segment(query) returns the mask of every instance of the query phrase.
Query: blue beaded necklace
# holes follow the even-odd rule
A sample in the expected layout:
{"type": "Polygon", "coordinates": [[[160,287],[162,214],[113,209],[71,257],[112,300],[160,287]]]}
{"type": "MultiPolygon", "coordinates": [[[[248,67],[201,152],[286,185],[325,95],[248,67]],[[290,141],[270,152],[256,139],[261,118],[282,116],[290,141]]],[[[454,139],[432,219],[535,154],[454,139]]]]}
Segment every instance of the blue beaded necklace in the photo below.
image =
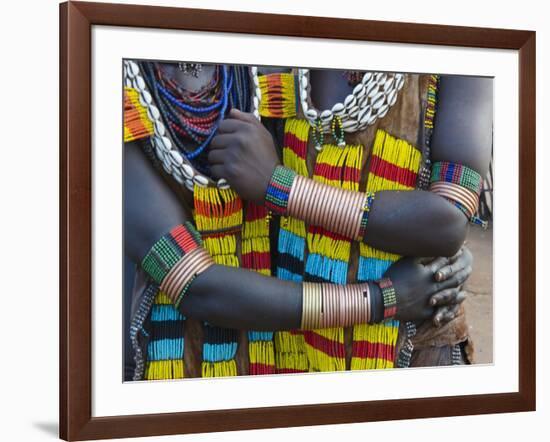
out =
{"type": "Polygon", "coordinates": [[[189,160],[195,159],[202,154],[217,132],[220,123],[225,116],[229,102],[229,94],[232,87],[233,77],[226,66],[221,66],[221,76],[222,88],[221,95],[217,102],[207,106],[193,106],[182,102],[175,97],[164,87],[159,82],[156,77],[152,68],[146,70],[146,77],[150,85],[156,100],[159,104],[159,109],[165,119],[174,123],[199,145],[194,151],[189,151],[184,145],[177,133],[171,128],[170,123],[166,125],[171,137],[182,154],[189,160]],[[175,107],[179,108],[192,115],[209,113],[219,109],[219,114],[217,119],[212,128],[208,132],[192,125],[185,124],[179,117],[175,107]],[[200,143],[199,136],[206,136],[206,138],[200,143]]]}

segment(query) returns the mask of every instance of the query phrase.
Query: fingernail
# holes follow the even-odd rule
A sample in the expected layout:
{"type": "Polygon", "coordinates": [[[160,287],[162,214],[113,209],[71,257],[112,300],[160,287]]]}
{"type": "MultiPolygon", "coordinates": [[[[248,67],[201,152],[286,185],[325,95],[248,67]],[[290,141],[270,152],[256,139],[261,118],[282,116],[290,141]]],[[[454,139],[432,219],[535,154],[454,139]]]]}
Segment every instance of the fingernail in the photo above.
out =
{"type": "Polygon", "coordinates": [[[431,299],[430,302],[430,303],[432,306],[436,305],[437,301],[435,299],[431,299]]]}

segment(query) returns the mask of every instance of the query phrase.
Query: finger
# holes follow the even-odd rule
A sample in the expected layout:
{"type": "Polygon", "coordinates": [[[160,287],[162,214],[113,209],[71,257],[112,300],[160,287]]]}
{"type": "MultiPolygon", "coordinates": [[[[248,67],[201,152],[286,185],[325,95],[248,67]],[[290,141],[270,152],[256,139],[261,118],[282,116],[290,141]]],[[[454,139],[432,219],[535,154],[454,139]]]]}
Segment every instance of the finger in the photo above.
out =
{"type": "Polygon", "coordinates": [[[231,133],[225,134],[217,134],[211,141],[209,146],[210,150],[220,149],[224,149],[232,144],[237,143],[238,139],[236,135],[231,133]]]}
{"type": "Polygon", "coordinates": [[[223,178],[225,178],[225,171],[224,166],[217,164],[213,165],[212,165],[210,169],[212,174],[214,178],[218,179],[223,178]]]}
{"type": "Polygon", "coordinates": [[[470,275],[472,270],[471,266],[468,266],[456,272],[456,273],[446,280],[437,284],[437,292],[448,288],[455,288],[461,286],[467,279],[470,275]]]}
{"type": "Polygon", "coordinates": [[[210,150],[208,154],[208,160],[209,164],[213,165],[218,164],[222,164],[224,163],[225,153],[224,149],[213,149],[215,150],[210,150]]]}
{"type": "Polygon", "coordinates": [[[459,293],[459,288],[450,288],[452,289],[447,289],[437,293],[432,296],[429,301],[431,306],[441,306],[456,303],[456,299],[459,293]]]}
{"type": "Polygon", "coordinates": [[[431,272],[435,274],[439,269],[448,264],[450,258],[446,257],[437,257],[427,266],[431,272]]]}
{"type": "Polygon", "coordinates": [[[456,305],[457,304],[461,304],[467,297],[467,292],[463,291],[460,291],[457,296],[455,300],[456,305]]]}
{"type": "Polygon", "coordinates": [[[416,257],[416,262],[420,264],[425,265],[429,264],[430,262],[434,260],[434,257],[418,257],[417,259],[416,257]]]}
{"type": "Polygon", "coordinates": [[[254,124],[257,124],[258,122],[257,118],[251,113],[244,112],[239,110],[235,108],[232,108],[229,113],[228,116],[232,118],[234,118],[243,122],[254,124]]]}
{"type": "Polygon", "coordinates": [[[243,129],[243,125],[246,124],[246,123],[238,119],[226,118],[220,123],[218,129],[218,133],[234,133],[239,131],[243,129]]]}
{"type": "Polygon", "coordinates": [[[441,268],[435,272],[434,276],[436,281],[440,282],[446,280],[458,271],[464,268],[460,266],[460,263],[457,263],[458,259],[462,256],[463,252],[461,248],[453,257],[449,258],[449,264],[441,268]]]}
{"type": "Polygon", "coordinates": [[[445,306],[437,309],[433,317],[432,321],[435,327],[440,327],[443,323],[443,318],[445,315],[447,307],[445,306]]]}
{"type": "Polygon", "coordinates": [[[453,306],[447,306],[439,307],[433,317],[432,321],[435,327],[440,327],[446,324],[452,320],[457,316],[459,305],[455,305],[453,306]]]}
{"type": "Polygon", "coordinates": [[[458,316],[459,309],[459,305],[455,305],[453,306],[449,306],[444,312],[441,321],[441,325],[444,325],[453,320],[458,316]]]}

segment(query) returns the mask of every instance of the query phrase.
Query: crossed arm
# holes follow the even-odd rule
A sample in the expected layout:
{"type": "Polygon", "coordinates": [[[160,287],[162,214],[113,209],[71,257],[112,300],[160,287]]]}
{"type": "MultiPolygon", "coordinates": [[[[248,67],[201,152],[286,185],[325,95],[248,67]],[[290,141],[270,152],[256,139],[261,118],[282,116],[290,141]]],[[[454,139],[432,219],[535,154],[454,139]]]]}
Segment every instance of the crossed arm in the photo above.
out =
{"type": "MultiPolygon", "coordinates": [[[[204,320],[224,327],[260,330],[285,330],[299,328],[302,309],[302,290],[300,284],[271,277],[264,276],[250,270],[214,265],[197,277],[180,305],[180,309],[184,315],[204,320]]],[[[143,154],[137,141],[125,145],[125,251],[132,261],[139,264],[152,245],[174,226],[191,219],[190,214],[143,154]]],[[[388,272],[399,295],[398,308],[401,319],[418,321],[429,318],[434,314],[434,308],[439,307],[445,312],[445,307],[456,304],[464,298],[456,288],[463,283],[471,271],[469,264],[471,257],[467,253],[451,272],[448,259],[440,258],[426,265],[420,260],[408,259],[402,260],[392,266],[388,272]],[[440,269],[448,276],[444,281],[436,282],[433,273],[440,269]],[[437,305],[430,305],[428,300],[433,296],[438,300],[437,305]]],[[[371,291],[378,292],[377,285],[371,284],[371,291]]],[[[450,320],[453,316],[448,316],[445,320],[450,320]]]]}
{"type": "MultiPolygon", "coordinates": [[[[406,256],[453,256],[464,242],[467,230],[467,220],[463,213],[439,195],[424,191],[382,191],[377,193],[369,218],[368,229],[363,241],[375,248],[406,256]]],[[[453,162],[465,165],[485,176],[490,160],[492,141],[492,84],[490,79],[442,76],[440,83],[436,121],[432,141],[432,160],[453,162]]],[[[215,177],[226,178],[234,189],[245,199],[262,203],[271,174],[279,161],[270,135],[251,115],[233,110],[220,127],[220,134],[213,139],[209,157],[215,177]]]]}
{"type": "MultiPolygon", "coordinates": [[[[301,315],[301,288],[300,284],[263,276],[251,271],[215,265],[201,274],[190,287],[188,294],[179,306],[186,316],[207,320],[220,326],[261,330],[281,330],[299,327],[301,315]]],[[[462,213],[437,195],[422,191],[399,192],[380,192],[369,220],[369,233],[365,238],[366,242],[380,249],[411,256],[452,256],[461,246],[466,230],[466,219],[462,213]]],[[[453,83],[455,78],[442,80],[437,124],[440,129],[433,136],[433,158],[463,163],[483,174],[490,158],[490,107],[492,103],[492,92],[486,83],[467,84],[453,83]],[[475,107],[476,119],[456,118],[457,113],[466,112],[471,116],[475,107]],[[452,137],[446,135],[445,130],[451,131],[452,137]],[[475,123],[477,130],[469,127],[475,123]]],[[[155,241],[174,226],[190,219],[190,213],[180,202],[144,157],[137,143],[130,143],[126,146],[125,163],[125,235],[126,253],[138,264],[155,241]]],[[[418,260],[406,258],[393,265],[388,271],[399,295],[398,302],[399,319],[421,321],[432,316],[435,309],[457,304],[463,297],[458,288],[471,272],[467,258],[457,273],[449,270],[449,260],[437,259],[427,265],[418,260]],[[449,279],[437,282],[433,277],[435,270],[442,270],[449,279]],[[434,297],[437,304],[428,303],[434,297]]],[[[273,157],[268,140],[272,143],[270,135],[261,132],[260,127],[242,115],[233,114],[225,126],[226,130],[214,144],[214,151],[223,153],[223,162],[214,162],[212,169],[222,174],[245,199],[262,200],[266,184],[260,197],[247,198],[246,188],[263,189],[257,183],[270,177],[274,164],[264,160],[273,157]],[[253,146],[261,155],[245,155],[247,147],[253,146]],[[250,175],[257,179],[256,183],[249,182],[250,175]]]]}

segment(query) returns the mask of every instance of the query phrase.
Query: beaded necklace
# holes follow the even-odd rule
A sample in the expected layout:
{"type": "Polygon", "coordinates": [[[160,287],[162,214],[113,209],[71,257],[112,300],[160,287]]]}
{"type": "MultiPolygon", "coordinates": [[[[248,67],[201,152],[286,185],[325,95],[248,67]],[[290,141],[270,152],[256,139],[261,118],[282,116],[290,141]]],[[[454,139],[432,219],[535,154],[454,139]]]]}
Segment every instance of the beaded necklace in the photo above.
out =
{"type": "MultiPolygon", "coordinates": [[[[209,85],[196,92],[183,91],[173,79],[158,74],[152,63],[127,60],[124,64],[124,79],[126,88],[132,88],[139,94],[139,103],[153,129],[148,147],[148,157],[153,153],[156,158],[155,163],[160,164],[163,170],[170,175],[181,185],[192,191],[195,185],[202,187],[214,185],[221,189],[229,189],[227,182],[223,177],[213,184],[208,177],[209,167],[204,151],[217,130],[218,125],[227,110],[232,106],[244,111],[252,110],[258,119],[259,98],[255,98],[253,103],[250,94],[250,88],[254,88],[256,97],[260,97],[257,68],[241,66],[218,66],[216,73],[209,85]],[[187,100],[197,105],[191,106],[193,114],[188,114],[189,108],[178,106],[177,102],[187,100]],[[200,146],[191,153],[187,152],[187,144],[200,146]],[[162,76],[164,92],[156,86],[162,76]],[[227,74],[222,82],[220,72],[227,74]],[[225,91],[220,99],[218,90],[225,91]],[[215,103],[221,103],[218,110],[215,103]],[[205,115],[209,110],[211,114],[205,115]]],[[[125,117],[125,135],[131,132],[125,117]]],[[[144,132],[143,136],[149,135],[144,132]]]]}
{"type": "MultiPolygon", "coordinates": [[[[184,93],[172,80],[150,66],[141,66],[153,95],[149,94],[138,67],[135,63],[129,62],[125,66],[133,85],[138,89],[147,109],[147,115],[154,121],[155,133],[153,140],[155,152],[162,162],[164,168],[178,180],[178,170],[173,170],[172,165],[178,165],[185,176],[185,185],[193,190],[194,200],[194,218],[198,229],[204,239],[204,246],[218,264],[236,267],[240,265],[237,255],[237,238],[243,226],[242,202],[235,192],[219,182],[217,187],[208,186],[206,178],[194,173],[190,165],[184,163],[178,155],[187,144],[200,146],[186,156],[187,160],[192,160],[195,167],[200,167],[199,155],[205,149],[229,106],[234,106],[247,110],[251,105],[248,68],[220,66],[213,78],[210,84],[196,93],[184,93]],[[162,134],[166,130],[179,151],[172,150],[171,140],[162,134]],[[159,108],[153,105],[153,96],[159,108]],[[164,152],[169,153],[169,163],[164,152]],[[193,179],[189,184],[187,176],[193,179]]],[[[235,358],[238,345],[238,331],[216,326],[205,321],[203,325],[204,338],[202,352],[201,372],[203,377],[233,376],[238,374],[235,358]]],[[[243,236],[243,266],[265,273],[270,273],[269,252],[268,225],[265,220],[266,214],[263,208],[255,210],[251,207],[247,214],[243,236]]],[[[273,372],[274,362],[272,334],[250,331],[249,336],[249,350],[251,357],[250,371],[257,374],[273,372]]],[[[162,377],[183,377],[183,366],[179,364],[183,350],[183,327],[179,333],[181,344],[177,354],[170,353],[170,360],[159,362],[153,359],[157,353],[148,353],[152,357],[145,370],[147,379],[162,377]]],[[[162,341],[163,334],[157,328],[151,339],[150,348],[162,341]]],[[[155,298],[154,305],[162,303],[162,293],[155,298]]],[[[171,317],[178,312],[172,306],[171,317]]]]}
{"type": "MultiPolygon", "coordinates": [[[[168,123],[167,127],[171,133],[172,138],[182,154],[189,160],[193,160],[203,153],[216,133],[219,124],[223,119],[228,108],[232,77],[226,66],[216,69],[221,71],[218,82],[214,84],[211,93],[211,104],[203,105],[198,104],[197,96],[192,96],[193,105],[188,103],[173,93],[179,92],[173,88],[173,81],[166,81],[164,74],[157,64],[153,65],[149,65],[147,77],[153,89],[162,115],[168,123]],[[192,150],[189,149],[189,140],[198,146],[192,150]]],[[[204,169],[204,163],[199,163],[204,169]]]]}
{"type": "Polygon", "coordinates": [[[231,76],[233,79],[233,87],[230,88],[230,104],[231,108],[236,108],[244,112],[250,112],[252,103],[250,88],[251,89],[249,68],[245,66],[231,66],[230,69],[231,76]]]}
{"type": "Polygon", "coordinates": [[[341,120],[343,132],[355,132],[364,129],[386,115],[389,110],[397,101],[397,95],[404,85],[404,74],[389,74],[381,72],[365,72],[360,83],[355,86],[352,92],[341,102],[335,103],[332,108],[321,111],[315,108],[310,99],[309,69],[299,69],[299,83],[301,104],[304,115],[311,125],[320,129],[325,133],[330,133],[333,118],[338,116],[341,120]]]}

